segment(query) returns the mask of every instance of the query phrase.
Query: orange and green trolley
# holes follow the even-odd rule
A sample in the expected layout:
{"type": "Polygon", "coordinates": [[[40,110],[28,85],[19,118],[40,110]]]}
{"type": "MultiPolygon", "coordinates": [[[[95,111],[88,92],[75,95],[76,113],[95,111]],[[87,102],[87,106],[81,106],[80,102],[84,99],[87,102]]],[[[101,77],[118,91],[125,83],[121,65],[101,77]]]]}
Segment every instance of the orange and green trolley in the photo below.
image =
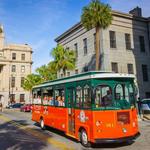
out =
{"type": "Polygon", "coordinates": [[[78,140],[85,146],[89,146],[90,143],[115,143],[124,142],[135,139],[139,136],[138,121],[137,117],[136,100],[136,87],[134,83],[134,76],[126,74],[118,74],[109,72],[105,72],[93,71],[55,80],[43,83],[34,87],[32,92],[33,96],[33,100],[32,121],[39,122],[42,129],[47,126],[63,131],[65,134],[78,140]]]}

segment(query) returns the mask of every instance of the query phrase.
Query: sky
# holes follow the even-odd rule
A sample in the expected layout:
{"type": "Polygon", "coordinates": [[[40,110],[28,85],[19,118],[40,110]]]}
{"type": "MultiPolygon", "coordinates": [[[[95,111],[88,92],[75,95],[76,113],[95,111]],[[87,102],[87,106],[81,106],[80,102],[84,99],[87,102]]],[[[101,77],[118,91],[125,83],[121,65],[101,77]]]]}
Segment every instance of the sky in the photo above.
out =
{"type": "MultiPolygon", "coordinates": [[[[4,28],[5,36],[5,43],[7,44],[11,43],[22,44],[28,44],[32,47],[33,51],[33,63],[32,70],[34,73],[36,68],[48,63],[52,58],[50,52],[56,45],[54,39],[71,27],[75,24],[80,21],[80,16],[82,12],[82,8],[88,4],[91,0],[0,0],[0,24],[2,24],[4,28]]],[[[115,10],[127,13],[132,9],[137,6],[142,7],[143,17],[150,17],[150,0],[101,0],[102,2],[107,3],[111,6],[113,10],[115,10]]]]}

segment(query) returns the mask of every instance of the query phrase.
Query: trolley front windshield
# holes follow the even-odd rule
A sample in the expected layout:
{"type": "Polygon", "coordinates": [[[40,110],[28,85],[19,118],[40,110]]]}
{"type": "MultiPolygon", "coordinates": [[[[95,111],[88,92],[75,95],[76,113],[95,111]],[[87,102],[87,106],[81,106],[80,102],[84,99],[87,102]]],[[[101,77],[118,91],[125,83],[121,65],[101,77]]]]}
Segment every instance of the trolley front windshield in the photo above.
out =
{"type": "Polygon", "coordinates": [[[133,80],[134,79],[125,79],[127,80],[121,79],[112,80],[106,80],[104,81],[100,80],[98,81],[97,79],[97,83],[100,83],[96,85],[94,91],[94,109],[128,109],[132,107],[135,107],[136,100],[135,95],[135,86],[133,80]]]}

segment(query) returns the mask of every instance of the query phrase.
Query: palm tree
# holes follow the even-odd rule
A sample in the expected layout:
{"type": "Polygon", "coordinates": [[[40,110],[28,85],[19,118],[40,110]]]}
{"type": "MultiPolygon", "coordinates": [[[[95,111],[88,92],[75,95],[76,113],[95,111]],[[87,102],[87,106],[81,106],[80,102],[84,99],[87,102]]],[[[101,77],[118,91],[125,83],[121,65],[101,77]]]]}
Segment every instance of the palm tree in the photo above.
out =
{"type": "Polygon", "coordinates": [[[104,4],[98,0],[92,0],[88,6],[83,7],[83,11],[81,17],[81,21],[84,27],[88,30],[93,29],[91,28],[96,28],[96,49],[95,47],[96,55],[96,70],[102,69],[100,67],[99,61],[100,53],[100,29],[105,29],[111,24],[113,17],[112,18],[111,7],[108,5],[104,4]]]}
{"type": "Polygon", "coordinates": [[[47,65],[43,65],[40,67],[36,69],[36,72],[39,74],[43,81],[47,81],[56,79],[57,75],[57,71],[52,68],[52,63],[54,62],[51,62],[47,65]]]}
{"type": "Polygon", "coordinates": [[[57,71],[54,67],[53,68],[54,64],[52,60],[49,64],[45,65],[42,66],[36,69],[36,73],[38,74],[29,74],[25,79],[23,84],[23,88],[28,91],[31,91],[33,86],[37,85],[43,82],[56,79],[57,77],[57,71]]]}
{"type": "Polygon", "coordinates": [[[33,86],[37,85],[43,82],[42,77],[41,79],[40,75],[34,74],[29,74],[25,79],[23,84],[23,88],[28,91],[31,91],[33,86]]]}
{"type": "Polygon", "coordinates": [[[53,68],[54,68],[60,72],[62,70],[65,77],[66,75],[66,70],[71,70],[75,69],[75,62],[76,58],[75,51],[66,49],[62,46],[61,45],[57,45],[57,47],[55,48],[53,48],[52,53],[51,53],[54,59],[53,64],[52,63],[53,68]]]}

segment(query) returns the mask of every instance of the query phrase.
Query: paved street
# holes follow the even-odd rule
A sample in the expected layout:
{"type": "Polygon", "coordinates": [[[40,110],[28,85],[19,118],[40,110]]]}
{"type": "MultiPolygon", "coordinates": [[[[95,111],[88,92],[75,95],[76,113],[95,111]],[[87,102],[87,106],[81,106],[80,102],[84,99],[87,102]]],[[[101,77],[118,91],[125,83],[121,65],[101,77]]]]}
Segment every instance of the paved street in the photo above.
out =
{"type": "MultiPolygon", "coordinates": [[[[6,110],[2,113],[0,113],[0,150],[51,150],[49,149],[56,150],[83,150],[88,149],[83,147],[78,142],[65,136],[60,132],[56,130],[49,128],[43,132],[37,124],[31,121],[31,113],[27,113],[11,110],[6,110]]],[[[112,150],[110,149],[125,150],[139,150],[143,149],[145,150],[149,150],[150,146],[150,121],[139,121],[141,135],[135,142],[126,144],[120,144],[94,145],[91,149],[112,150]]]]}

